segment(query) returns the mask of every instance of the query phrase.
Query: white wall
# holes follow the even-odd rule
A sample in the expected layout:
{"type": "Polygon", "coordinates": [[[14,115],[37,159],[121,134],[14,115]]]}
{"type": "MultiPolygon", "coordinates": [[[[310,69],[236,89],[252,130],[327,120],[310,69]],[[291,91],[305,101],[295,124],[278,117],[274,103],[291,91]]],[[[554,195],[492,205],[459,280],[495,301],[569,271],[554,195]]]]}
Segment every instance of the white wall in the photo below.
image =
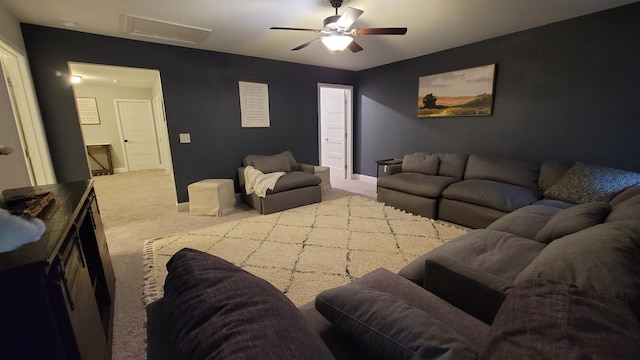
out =
{"type": "Polygon", "coordinates": [[[121,87],[92,86],[88,85],[76,84],[74,90],[76,97],[92,97],[96,99],[100,120],[100,125],[81,125],[84,138],[85,144],[110,143],[114,170],[115,168],[122,172],[125,168],[125,158],[123,146],[123,140],[120,135],[117,121],[114,99],[126,99],[147,100],[151,101],[152,97],[152,93],[150,89],[144,89],[121,87]]]}
{"type": "MultiPolygon", "coordinates": [[[[11,188],[30,186],[31,182],[23,154],[23,150],[16,123],[8,90],[6,86],[5,76],[0,68],[0,144],[11,146],[17,150],[8,156],[0,156],[0,190],[11,188]]],[[[0,4],[0,39],[17,51],[25,54],[25,47],[18,21],[11,15],[0,4]]]]}
{"type": "Polygon", "coordinates": [[[0,3],[0,38],[9,45],[15,50],[23,55],[26,55],[26,49],[23,38],[19,22],[14,16],[7,12],[5,8],[0,3]]]}

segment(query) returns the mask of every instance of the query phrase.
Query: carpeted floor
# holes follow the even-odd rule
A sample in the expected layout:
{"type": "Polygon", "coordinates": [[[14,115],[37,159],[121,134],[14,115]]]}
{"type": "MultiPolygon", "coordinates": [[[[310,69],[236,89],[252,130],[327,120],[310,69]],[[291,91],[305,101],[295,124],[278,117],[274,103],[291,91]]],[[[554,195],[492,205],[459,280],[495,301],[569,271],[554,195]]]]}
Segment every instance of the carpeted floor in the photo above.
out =
{"type": "MultiPolygon", "coordinates": [[[[94,185],[116,277],[115,309],[112,352],[114,360],[146,359],[146,313],[143,300],[143,247],[145,240],[180,233],[250,217],[257,217],[262,215],[245,204],[239,203],[233,213],[223,217],[201,216],[190,216],[188,212],[177,212],[176,207],[176,197],[174,183],[172,177],[161,170],[143,170],[107,176],[94,176],[94,185]]],[[[322,196],[327,201],[358,194],[375,200],[375,183],[363,181],[342,179],[331,177],[333,190],[322,196]]]]}
{"type": "Polygon", "coordinates": [[[313,299],[320,291],[345,284],[379,267],[384,267],[395,272],[417,257],[466,231],[446,223],[412,215],[359,196],[349,196],[263,216],[251,217],[164,237],[148,240],[145,244],[145,301],[148,303],[160,297],[166,274],[166,263],[175,252],[186,247],[197,249],[219,256],[268,281],[283,292],[297,305],[301,305],[313,299]]]}

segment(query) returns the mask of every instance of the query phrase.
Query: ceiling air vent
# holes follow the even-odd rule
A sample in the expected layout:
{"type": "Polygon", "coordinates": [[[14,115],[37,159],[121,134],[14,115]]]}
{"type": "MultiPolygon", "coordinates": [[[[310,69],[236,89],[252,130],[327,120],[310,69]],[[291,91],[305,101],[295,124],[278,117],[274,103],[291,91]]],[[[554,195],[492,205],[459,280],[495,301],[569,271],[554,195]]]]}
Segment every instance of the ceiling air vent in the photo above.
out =
{"type": "Polygon", "coordinates": [[[200,44],[213,30],[190,26],[131,15],[122,15],[122,24],[124,28],[124,32],[128,34],[161,40],[166,40],[192,44],[200,44]]]}

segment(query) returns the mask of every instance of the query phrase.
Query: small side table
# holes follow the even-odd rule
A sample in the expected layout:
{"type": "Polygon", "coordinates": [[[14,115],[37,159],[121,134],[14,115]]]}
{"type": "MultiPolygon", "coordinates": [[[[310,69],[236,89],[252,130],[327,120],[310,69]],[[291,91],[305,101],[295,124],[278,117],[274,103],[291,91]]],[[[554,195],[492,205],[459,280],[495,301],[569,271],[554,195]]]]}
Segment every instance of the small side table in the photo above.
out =
{"type": "Polygon", "coordinates": [[[113,165],[110,147],[110,143],[104,143],[100,144],[90,144],[86,145],[88,155],[101,169],[91,170],[93,176],[102,175],[113,175],[114,173],[113,165]],[[95,157],[96,153],[95,152],[96,150],[105,152],[107,162],[106,166],[95,157]]]}
{"type": "Polygon", "coordinates": [[[375,161],[377,165],[377,169],[376,178],[380,177],[379,176],[379,172],[380,166],[384,166],[393,165],[402,164],[403,160],[402,159],[398,159],[390,158],[392,159],[387,159],[377,160],[375,161]]]}

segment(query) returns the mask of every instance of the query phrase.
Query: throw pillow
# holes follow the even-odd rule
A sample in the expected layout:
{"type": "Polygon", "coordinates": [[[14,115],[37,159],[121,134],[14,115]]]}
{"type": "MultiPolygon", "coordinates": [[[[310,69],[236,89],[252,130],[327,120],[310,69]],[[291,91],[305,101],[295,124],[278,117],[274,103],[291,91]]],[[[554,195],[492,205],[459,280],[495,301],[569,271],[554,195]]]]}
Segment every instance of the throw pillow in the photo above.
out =
{"type": "Polygon", "coordinates": [[[640,351],[640,325],[633,313],[624,303],[577,288],[567,283],[545,280],[535,280],[518,285],[510,291],[495,318],[489,332],[488,339],[480,353],[480,359],[502,360],[523,359],[636,359],[640,351]]]}
{"type": "Polygon", "coordinates": [[[317,296],[315,303],[316,309],[339,329],[353,339],[364,352],[373,359],[476,359],[476,351],[468,344],[466,340],[445,324],[423,311],[408,304],[403,300],[386,293],[381,292],[362,286],[352,284],[324,291],[317,296]]]}
{"type": "Polygon", "coordinates": [[[544,193],[545,198],[555,199],[577,204],[602,201],[607,202],[613,198],[614,196],[627,188],[640,183],[640,173],[636,173],[607,167],[580,163],[576,163],[548,189],[544,193]]]}
{"type": "Polygon", "coordinates": [[[251,274],[220,258],[192,249],[183,249],[176,253],[167,264],[168,275],[165,284],[164,307],[169,329],[174,342],[175,353],[173,358],[181,359],[333,359],[332,355],[319,336],[308,324],[302,314],[284,294],[266,281],[251,274]]]}
{"type": "Polygon", "coordinates": [[[537,234],[534,240],[547,244],[556,239],[582,230],[594,226],[603,222],[611,210],[611,206],[607,203],[587,203],[578,205],[562,210],[553,216],[537,234]]]}
{"type": "Polygon", "coordinates": [[[431,154],[416,153],[412,154],[408,154],[404,156],[402,164],[402,172],[410,172],[419,173],[427,175],[435,175],[438,173],[438,169],[440,160],[438,156],[431,154]]]}

